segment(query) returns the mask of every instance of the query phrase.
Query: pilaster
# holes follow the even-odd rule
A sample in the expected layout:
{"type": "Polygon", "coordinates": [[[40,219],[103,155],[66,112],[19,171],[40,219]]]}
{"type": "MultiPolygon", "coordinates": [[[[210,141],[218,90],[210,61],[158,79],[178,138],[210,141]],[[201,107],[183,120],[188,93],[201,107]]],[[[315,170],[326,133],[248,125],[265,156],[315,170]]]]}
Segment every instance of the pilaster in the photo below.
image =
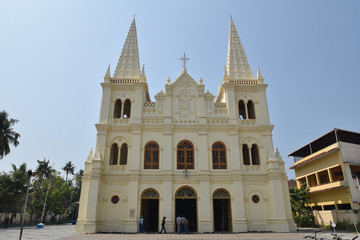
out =
{"type": "Polygon", "coordinates": [[[110,111],[111,101],[110,103],[111,97],[111,87],[110,83],[101,83],[103,90],[101,102],[100,114],[99,119],[99,123],[104,124],[108,123],[108,119],[110,118],[110,111]]]}
{"type": "Polygon", "coordinates": [[[198,226],[198,230],[200,233],[209,232],[213,232],[213,223],[211,213],[213,213],[213,207],[211,203],[211,201],[212,197],[211,197],[209,181],[200,181],[200,191],[198,203],[199,209],[198,211],[199,215],[198,226]]]}

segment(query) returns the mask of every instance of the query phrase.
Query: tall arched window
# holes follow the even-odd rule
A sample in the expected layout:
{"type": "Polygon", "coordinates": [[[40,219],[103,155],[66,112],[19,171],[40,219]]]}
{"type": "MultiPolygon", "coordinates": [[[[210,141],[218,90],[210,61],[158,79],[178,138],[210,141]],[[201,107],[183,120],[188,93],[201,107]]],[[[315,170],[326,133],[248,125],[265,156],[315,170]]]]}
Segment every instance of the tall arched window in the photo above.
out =
{"type": "Polygon", "coordinates": [[[148,142],[145,147],[145,151],[144,156],[145,154],[144,165],[144,169],[159,169],[159,145],[155,142],[148,142]]]}
{"type": "Polygon", "coordinates": [[[255,110],[253,101],[249,100],[247,104],[248,115],[249,119],[253,119],[257,118],[255,116],[255,110]]]}
{"type": "Polygon", "coordinates": [[[224,144],[220,142],[217,142],[212,145],[212,155],[213,165],[213,169],[225,169],[227,168],[226,157],[226,148],[224,144]]]}
{"type": "Polygon", "coordinates": [[[194,169],[194,148],[192,143],[188,141],[185,140],[185,141],[180,142],[177,147],[177,169],[194,169]]]}
{"type": "Polygon", "coordinates": [[[258,165],[260,164],[259,157],[258,146],[255,144],[253,144],[251,148],[251,155],[252,161],[252,165],[258,165]]]}
{"type": "Polygon", "coordinates": [[[238,105],[239,111],[239,115],[240,119],[246,119],[247,117],[246,118],[246,113],[245,104],[243,100],[240,100],[238,105]]]}
{"type": "Polygon", "coordinates": [[[122,103],[120,99],[117,99],[114,106],[114,118],[121,118],[121,113],[122,103]]]}
{"type": "Polygon", "coordinates": [[[242,146],[243,162],[244,165],[250,165],[250,162],[249,149],[247,145],[248,144],[243,144],[242,146]]]}
{"type": "Polygon", "coordinates": [[[110,154],[110,165],[117,165],[118,163],[118,146],[115,142],[113,145],[112,143],[110,154]]]}
{"type": "Polygon", "coordinates": [[[124,109],[123,118],[130,118],[131,108],[131,101],[128,99],[126,99],[124,105],[124,109]]]}
{"type": "Polygon", "coordinates": [[[124,143],[121,145],[120,156],[120,165],[126,165],[127,163],[128,147],[126,143],[124,143]]]}

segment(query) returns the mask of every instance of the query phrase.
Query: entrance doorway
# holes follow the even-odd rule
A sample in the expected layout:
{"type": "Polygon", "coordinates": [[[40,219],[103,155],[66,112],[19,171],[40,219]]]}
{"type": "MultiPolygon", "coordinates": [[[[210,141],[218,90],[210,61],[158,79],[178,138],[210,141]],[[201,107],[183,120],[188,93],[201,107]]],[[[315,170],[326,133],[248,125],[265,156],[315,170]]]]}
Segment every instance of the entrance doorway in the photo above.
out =
{"type": "Polygon", "coordinates": [[[213,195],[213,201],[214,223],[214,231],[217,232],[232,231],[231,218],[231,212],[230,195],[226,190],[222,189],[215,191],[213,195]]]}
{"type": "Polygon", "coordinates": [[[197,197],[195,192],[192,188],[188,187],[183,187],[177,191],[175,197],[176,197],[175,208],[175,222],[176,224],[176,219],[178,216],[182,217],[182,216],[186,218],[187,219],[189,223],[188,227],[190,232],[197,232],[197,197]]]}
{"type": "Polygon", "coordinates": [[[141,216],[143,216],[144,220],[144,224],[145,232],[159,232],[159,195],[156,190],[152,189],[148,189],[143,192],[143,193],[141,197],[141,216]]]}

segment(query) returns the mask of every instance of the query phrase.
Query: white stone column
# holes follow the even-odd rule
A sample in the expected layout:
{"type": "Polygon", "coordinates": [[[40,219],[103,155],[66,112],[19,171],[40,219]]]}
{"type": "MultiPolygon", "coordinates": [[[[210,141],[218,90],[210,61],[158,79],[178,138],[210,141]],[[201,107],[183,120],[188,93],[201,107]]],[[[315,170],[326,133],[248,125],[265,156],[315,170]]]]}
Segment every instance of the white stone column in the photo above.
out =
{"type": "Polygon", "coordinates": [[[201,172],[208,172],[210,167],[211,170],[211,166],[210,166],[212,162],[210,158],[209,157],[209,148],[211,148],[211,146],[209,146],[208,139],[207,130],[205,129],[200,129],[198,135],[199,142],[198,143],[198,153],[196,157],[195,155],[195,163],[197,167],[197,169],[201,172]]]}
{"type": "Polygon", "coordinates": [[[197,206],[198,206],[198,230],[200,233],[207,232],[213,232],[213,227],[211,214],[213,214],[213,209],[212,209],[210,188],[209,181],[208,179],[204,179],[204,181],[200,181],[197,206]]]}
{"type": "Polygon", "coordinates": [[[139,126],[134,125],[133,127],[132,125],[132,135],[131,152],[131,156],[128,156],[128,160],[127,164],[130,164],[129,168],[130,166],[131,171],[138,172],[140,171],[138,170],[143,168],[144,167],[140,165],[141,161],[140,159],[141,155],[142,148],[141,143],[141,130],[139,126]]]}
{"type": "Polygon", "coordinates": [[[237,115],[237,108],[235,103],[235,99],[234,88],[231,84],[227,83],[228,84],[224,84],[226,88],[227,103],[229,118],[233,120],[238,118],[237,115]]]}
{"type": "Polygon", "coordinates": [[[127,232],[137,232],[138,230],[138,225],[137,221],[140,217],[140,204],[141,199],[137,196],[139,196],[139,191],[138,186],[139,184],[137,179],[135,178],[134,178],[129,181],[128,186],[128,192],[127,190],[128,195],[127,208],[128,206],[127,211],[125,214],[124,227],[124,231],[127,232]]]}
{"type": "Polygon", "coordinates": [[[172,182],[170,181],[163,181],[162,184],[162,192],[160,198],[159,219],[159,226],[161,226],[161,221],[164,216],[166,217],[166,223],[165,228],[166,226],[166,231],[170,233],[176,231],[175,228],[176,230],[174,219],[174,209],[175,201],[172,195],[172,182]]]}
{"type": "Polygon", "coordinates": [[[269,174],[268,186],[269,206],[269,217],[267,220],[267,231],[282,232],[289,232],[290,230],[289,224],[285,208],[286,204],[290,204],[285,201],[285,195],[284,190],[282,187],[282,178],[280,174],[275,172],[275,169],[274,172],[269,174]]]}
{"type": "Polygon", "coordinates": [[[237,130],[231,130],[229,134],[230,136],[230,156],[227,156],[227,164],[229,169],[230,167],[232,171],[240,171],[241,169],[241,165],[240,160],[241,162],[239,147],[239,135],[237,130]]]}
{"type": "Polygon", "coordinates": [[[243,183],[241,180],[234,180],[233,183],[233,194],[231,197],[231,205],[232,215],[233,223],[232,221],[233,227],[232,225],[233,232],[244,232],[248,231],[246,216],[244,192],[243,183]]]}
{"type": "Polygon", "coordinates": [[[81,195],[80,200],[80,205],[78,218],[78,222],[76,226],[76,231],[86,233],[93,233],[97,232],[96,219],[97,221],[97,209],[99,201],[99,196],[100,174],[100,168],[101,162],[98,160],[93,160],[91,163],[91,173],[85,173],[83,178],[81,195]]]}
{"type": "Polygon", "coordinates": [[[169,129],[164,129],[163,136],[163,147],[162,156],[160,156],[160,158],[162,161],[163,162],[159,165],[162,166],[162,170],[169,173],[172,171],[173,167],[173,157],[172,153],[173,147],[173,137],[172,130],[171,128],[169,129]]]}
{"type": "Polygon", "coordinates": [[[99,123],[103,123],[101,124],[107,123],[110,116],[110,109],[111,103],[110,105],[111,95],[111,84],[109,83],[101,83],[103,90],[101,102],[100,114],[99,119],[99,123]]]}

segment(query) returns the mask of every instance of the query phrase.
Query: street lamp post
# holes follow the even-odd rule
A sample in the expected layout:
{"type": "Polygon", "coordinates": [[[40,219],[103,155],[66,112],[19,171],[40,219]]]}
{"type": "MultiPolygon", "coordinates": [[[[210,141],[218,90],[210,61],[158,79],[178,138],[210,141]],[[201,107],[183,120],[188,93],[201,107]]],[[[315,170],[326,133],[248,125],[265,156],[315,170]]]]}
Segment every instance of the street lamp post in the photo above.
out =
{"type": "Polygon", "coordinates": [[[21,228],[20,233],[19,240],[21,240],[23,231],[24,222],[26,211],[27,204],[28,198],[29,189],[30,181],[32,175],[32,171],[30,169],[28,172],[28,178],[27,185],[26,196],[25,201],[23,214],[21,224],[21,228]]]}

